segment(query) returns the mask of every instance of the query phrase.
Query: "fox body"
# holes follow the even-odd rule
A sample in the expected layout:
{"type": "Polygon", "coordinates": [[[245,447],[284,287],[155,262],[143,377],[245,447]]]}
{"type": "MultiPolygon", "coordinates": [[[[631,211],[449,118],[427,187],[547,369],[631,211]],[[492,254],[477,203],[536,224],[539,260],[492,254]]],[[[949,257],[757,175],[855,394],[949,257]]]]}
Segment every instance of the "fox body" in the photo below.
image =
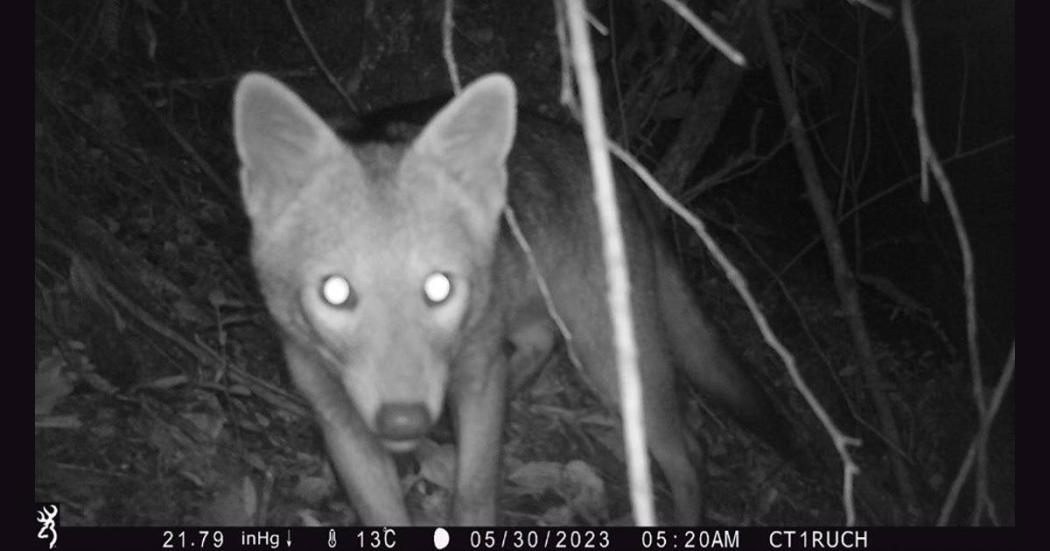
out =
{"type": "MultiPolygon", "coordinates": [[[[458,444],[451,522],[478,525],[495,523],[504,410],[510,382],[542,365],[561,339],[525,254],[501,215],[511,205],[591,387],[613,407],[619,395],[607,306],[605,272],[583,140],[558,125],[517,115],[515,85],[504,75],[480,78],[439,111],[413,139],[391,143],[345,144],[299,97],[271,77],[252,73],[241,80],[234,97],[234,127],[244,204],[253,226],[252,258],[266,303],[280,330],[291,378],[313,407],[337,474],[365,524],[410,524],[391,453],[412,450],[442,413],[447,397],[458,444]]],[[[626,241],[650,451],[671,486],[677,523],[696,524],[700,515],[699,481],[691,459],[700,449],[681,421],[673,365],[679,366],[706,396],[734,411],[744,424],[761,430],[771,414],[761,392],[732,361],[692,298],[675,263],[656,237],[630,192],[619,192],[626,241]]]]}

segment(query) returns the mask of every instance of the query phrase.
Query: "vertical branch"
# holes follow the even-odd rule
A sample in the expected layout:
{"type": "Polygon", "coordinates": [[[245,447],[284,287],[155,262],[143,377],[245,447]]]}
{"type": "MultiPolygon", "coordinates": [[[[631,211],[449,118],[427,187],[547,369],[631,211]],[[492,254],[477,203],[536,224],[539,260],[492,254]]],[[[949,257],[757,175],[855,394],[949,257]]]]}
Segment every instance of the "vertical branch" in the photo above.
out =
{"type": "Polygon", "coordinates": [[[294,25],[301,39],[310,53],[313,60],[329,83],[340,95],[346,104],[350,112],[356,116],[360,114],[359,109],[336,77],[329,68],[314,45],[300,19],[297,12],[294,7],[291,0],[285,0],[285,6],[294,25]]]}
{"type": "Polygon", "coordinates": [[[652,488],[643,418],[641,386],[637,362],[637,349],[632,321],[626,253],[618,211],[611,164],[607,147],[598,81],[589,39],[585,10],[581,0],[566,0],[567,27],[571,38],[572,56],[580,94],[584,128],[594,182],[594,194],[603,240],[603,248],[619,378],[620,399],[631,499],[636,525],[651,526],[655,524],[652,488]]]}
{"type": "Polygon", "coordinates": [[[442,48],[443,54],[448,70],[454,93],[458,95],[462,87],[457,66],[454,55],[453,42],[454,18],[454,8],[455,0],[444,0],[444,7],[442,23],[442,48]]]}
{"type": "MultiPolygon", "coordinates": [[[[977,335],[976,300],[974,265],[972,250],[961,212],[954,197],[954,193],[929,134],[924,109],[922,75],[921,71],[918,34],[915,25],[913,8],[911,0],[905,0],[902,7],[902,22],[908,47],[913,93],[912,113],[915,120],[920,152],[920,169],[923,185],[923,200],[928,201],[928,185],[927,170],[933,175],[952,219],[960,249],[964,274],[964,292],[966,300],[966,319],[968,352],[971,370],[973,391],[977,409],[983,423],[988,414],[984,394],[977,335]]],[[[978,465],[975,488],[977,493],[973,521],[977,521],[985,502],[987,478],[986,445],[983,433],[979,430],[976,444],[978,465]]]]}
{"type": "MultiPolygon", "coordinates": [[[[978,434],[968,449],[967,453],[945,500],[937,521],[937,526],[946,526],[953,510],[958,496],[978,454],[978,447],[987,437],[992,421],[998,412],[1007,388],[1012,383],[1015,365],[1015,342],[1011,348],[999,380],[989,401],[988,414],[981,419],[978,434]]],[[[982,494],[981,499],[986,499],[987,494],[982,494]]]]}
{"type": "MultiPolygon", "coordinates": [[[[756,12],[762,39],[766,48],[771,74],[790,133],[797,160],[805,182],[808,197],[817,220],[826,246],[836,288],[875,408],[881,429],[892,449],[899,449],[900,438],[888,399],[885,393],[869,334],[865,323],[854,276],[845,258],[844,246],[828,198],[825,193],[813,153],[804,129],[796,98],[790,84],[773,26],[768,0],[759,0],[756,12]]],[[[915,506],[915,495],[904,460],[896,453],[891,453],[890,458],[897,485],[910,510],[915,506]]]]}

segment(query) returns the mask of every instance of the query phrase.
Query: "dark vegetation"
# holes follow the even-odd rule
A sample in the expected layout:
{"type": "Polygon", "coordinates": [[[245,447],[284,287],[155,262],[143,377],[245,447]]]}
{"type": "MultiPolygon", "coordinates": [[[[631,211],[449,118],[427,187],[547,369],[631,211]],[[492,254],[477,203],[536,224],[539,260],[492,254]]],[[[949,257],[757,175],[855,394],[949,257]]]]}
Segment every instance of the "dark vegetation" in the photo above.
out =
{"type": "MultiPolygon", "coordinates": [[[[351,127],[362,113],[449,94],[451,87],[441,51],[442,2],[417,0],[293,2],[302,33],[284,2],[51,1],[36,4],[35,201],[36,498],[63,503],[63,525],[250,524],[352,523],[355,517],[325,463],[308,409],[289,386],[274,331],[259,296],[247,257],[248,225],[240,204],[230,123],[231,93],[240,74],[265,70],[290,84],[324,115],[351,127]],[[349,107],[319,68],[319,59],[353,101],[349,107]]],[[[846,1],[693,0],[686,4],[749,58],[747,70],[732,65],[659,0],[588,3],[609,34],[593,34],[611,137],[629,148],[681,202],[706,221],[744,275],[775,330],[795,356],[805,379],[843,432],[865,443],[849,450],[862,470],[854,499],[863,524],[933,524],[980,423],[968,357],[959,245],[940,194],[922,203],[906,46],[899,14],[888,20],[846,1]],[[858,290],[879,382],[865,378],[791,144],[754,14],[769,8],[779,46],[858,290]],[[879,399],[886,403],[898,443],[887,445],[885,420],[875,414],[879,399]],[[895,475],[893,456],[907,472],[895,475]]],[[[997,383],[1015,336],[1013,3],[943,0],[918,3],[929,131],[956,189],[976,260],[978,332],[985,398],[997,383]]],[[[692,396],[689,417],[708,447],[705,489],[709,522],[727,525],[826,525],[843,523],[841,460],[732,289],[687,226],[674,222],[670,235],[710,315],[780,403],[811,457],[787,463],[692,396]]],[[[616,417],[584,392],[566,363],[515,397],[506,429],[504,520],[509,524],[625,522],[630,517],[616,417]]],[[[459,73],[465,82],[490,71],[508,72],[518,85],[524,107],[569,122],[573,120],[558,100],[563,72],[552,1],[456,1],[454,43],[459,73]]],[[[983,490],[970,477],[948,522],[968,525],[978,502],[977,524],[1014,524],[1014,422],[1011,384],[988,439],[983,490]]],[[[434,444],[403,465],[411,505],[435,519],[446,505],[451,449],[447,434],[438,433],[434,444]]]]}

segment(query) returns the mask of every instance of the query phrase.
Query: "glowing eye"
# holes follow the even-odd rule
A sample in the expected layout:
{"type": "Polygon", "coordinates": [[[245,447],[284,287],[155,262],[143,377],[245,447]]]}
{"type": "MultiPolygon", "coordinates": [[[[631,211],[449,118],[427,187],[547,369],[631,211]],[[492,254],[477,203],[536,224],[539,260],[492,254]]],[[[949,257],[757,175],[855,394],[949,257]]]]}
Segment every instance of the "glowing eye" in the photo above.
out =
{"type": "Polygon", "coordinates": [[[357,298],[349,282],[345,277],[337,275],[331,275],[324,278],[320,291],[322,299],[331,306],[351,308],[356,307],[357,298]]]}
{"type": "Polygon", "coordinates": [[[452,295],[452,283],[450,278],[446,273],[436,272],[427,276],[424,282],[423,287],[424,297],[428,304],[435,305],[445,302],[452,295]]]}

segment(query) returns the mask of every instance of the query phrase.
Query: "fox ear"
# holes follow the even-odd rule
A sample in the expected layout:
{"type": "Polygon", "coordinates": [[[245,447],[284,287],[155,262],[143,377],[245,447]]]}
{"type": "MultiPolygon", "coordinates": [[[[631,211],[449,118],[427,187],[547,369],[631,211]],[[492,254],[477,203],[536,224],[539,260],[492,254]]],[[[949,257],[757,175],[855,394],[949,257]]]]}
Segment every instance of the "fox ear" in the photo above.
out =
{"type": "Polygon", "coordinates": [[[242,166],[240,173],[242,195],[247,211],[254,223],[268,219],[279,212],[297,193],[306,182],[309,169],[316,162],[342,147],[341,143],[330,128],[293,92],[277,80],[260,73],[249,73],[240,80],[234,95],[233,118],[236,149],[242,166]]]}
{"type": "Polygon", "coordinates": [[[510,78],[503,74],[496,73],[477,79],[448,104],[428,123],[414,143],[413,148],[416,153],[436,161],[450,169],[468,196],[476,199],[488,214],[499,215],[506,201],[506,159],[514,140],[516,127],[516,89],[510,78]]]}

